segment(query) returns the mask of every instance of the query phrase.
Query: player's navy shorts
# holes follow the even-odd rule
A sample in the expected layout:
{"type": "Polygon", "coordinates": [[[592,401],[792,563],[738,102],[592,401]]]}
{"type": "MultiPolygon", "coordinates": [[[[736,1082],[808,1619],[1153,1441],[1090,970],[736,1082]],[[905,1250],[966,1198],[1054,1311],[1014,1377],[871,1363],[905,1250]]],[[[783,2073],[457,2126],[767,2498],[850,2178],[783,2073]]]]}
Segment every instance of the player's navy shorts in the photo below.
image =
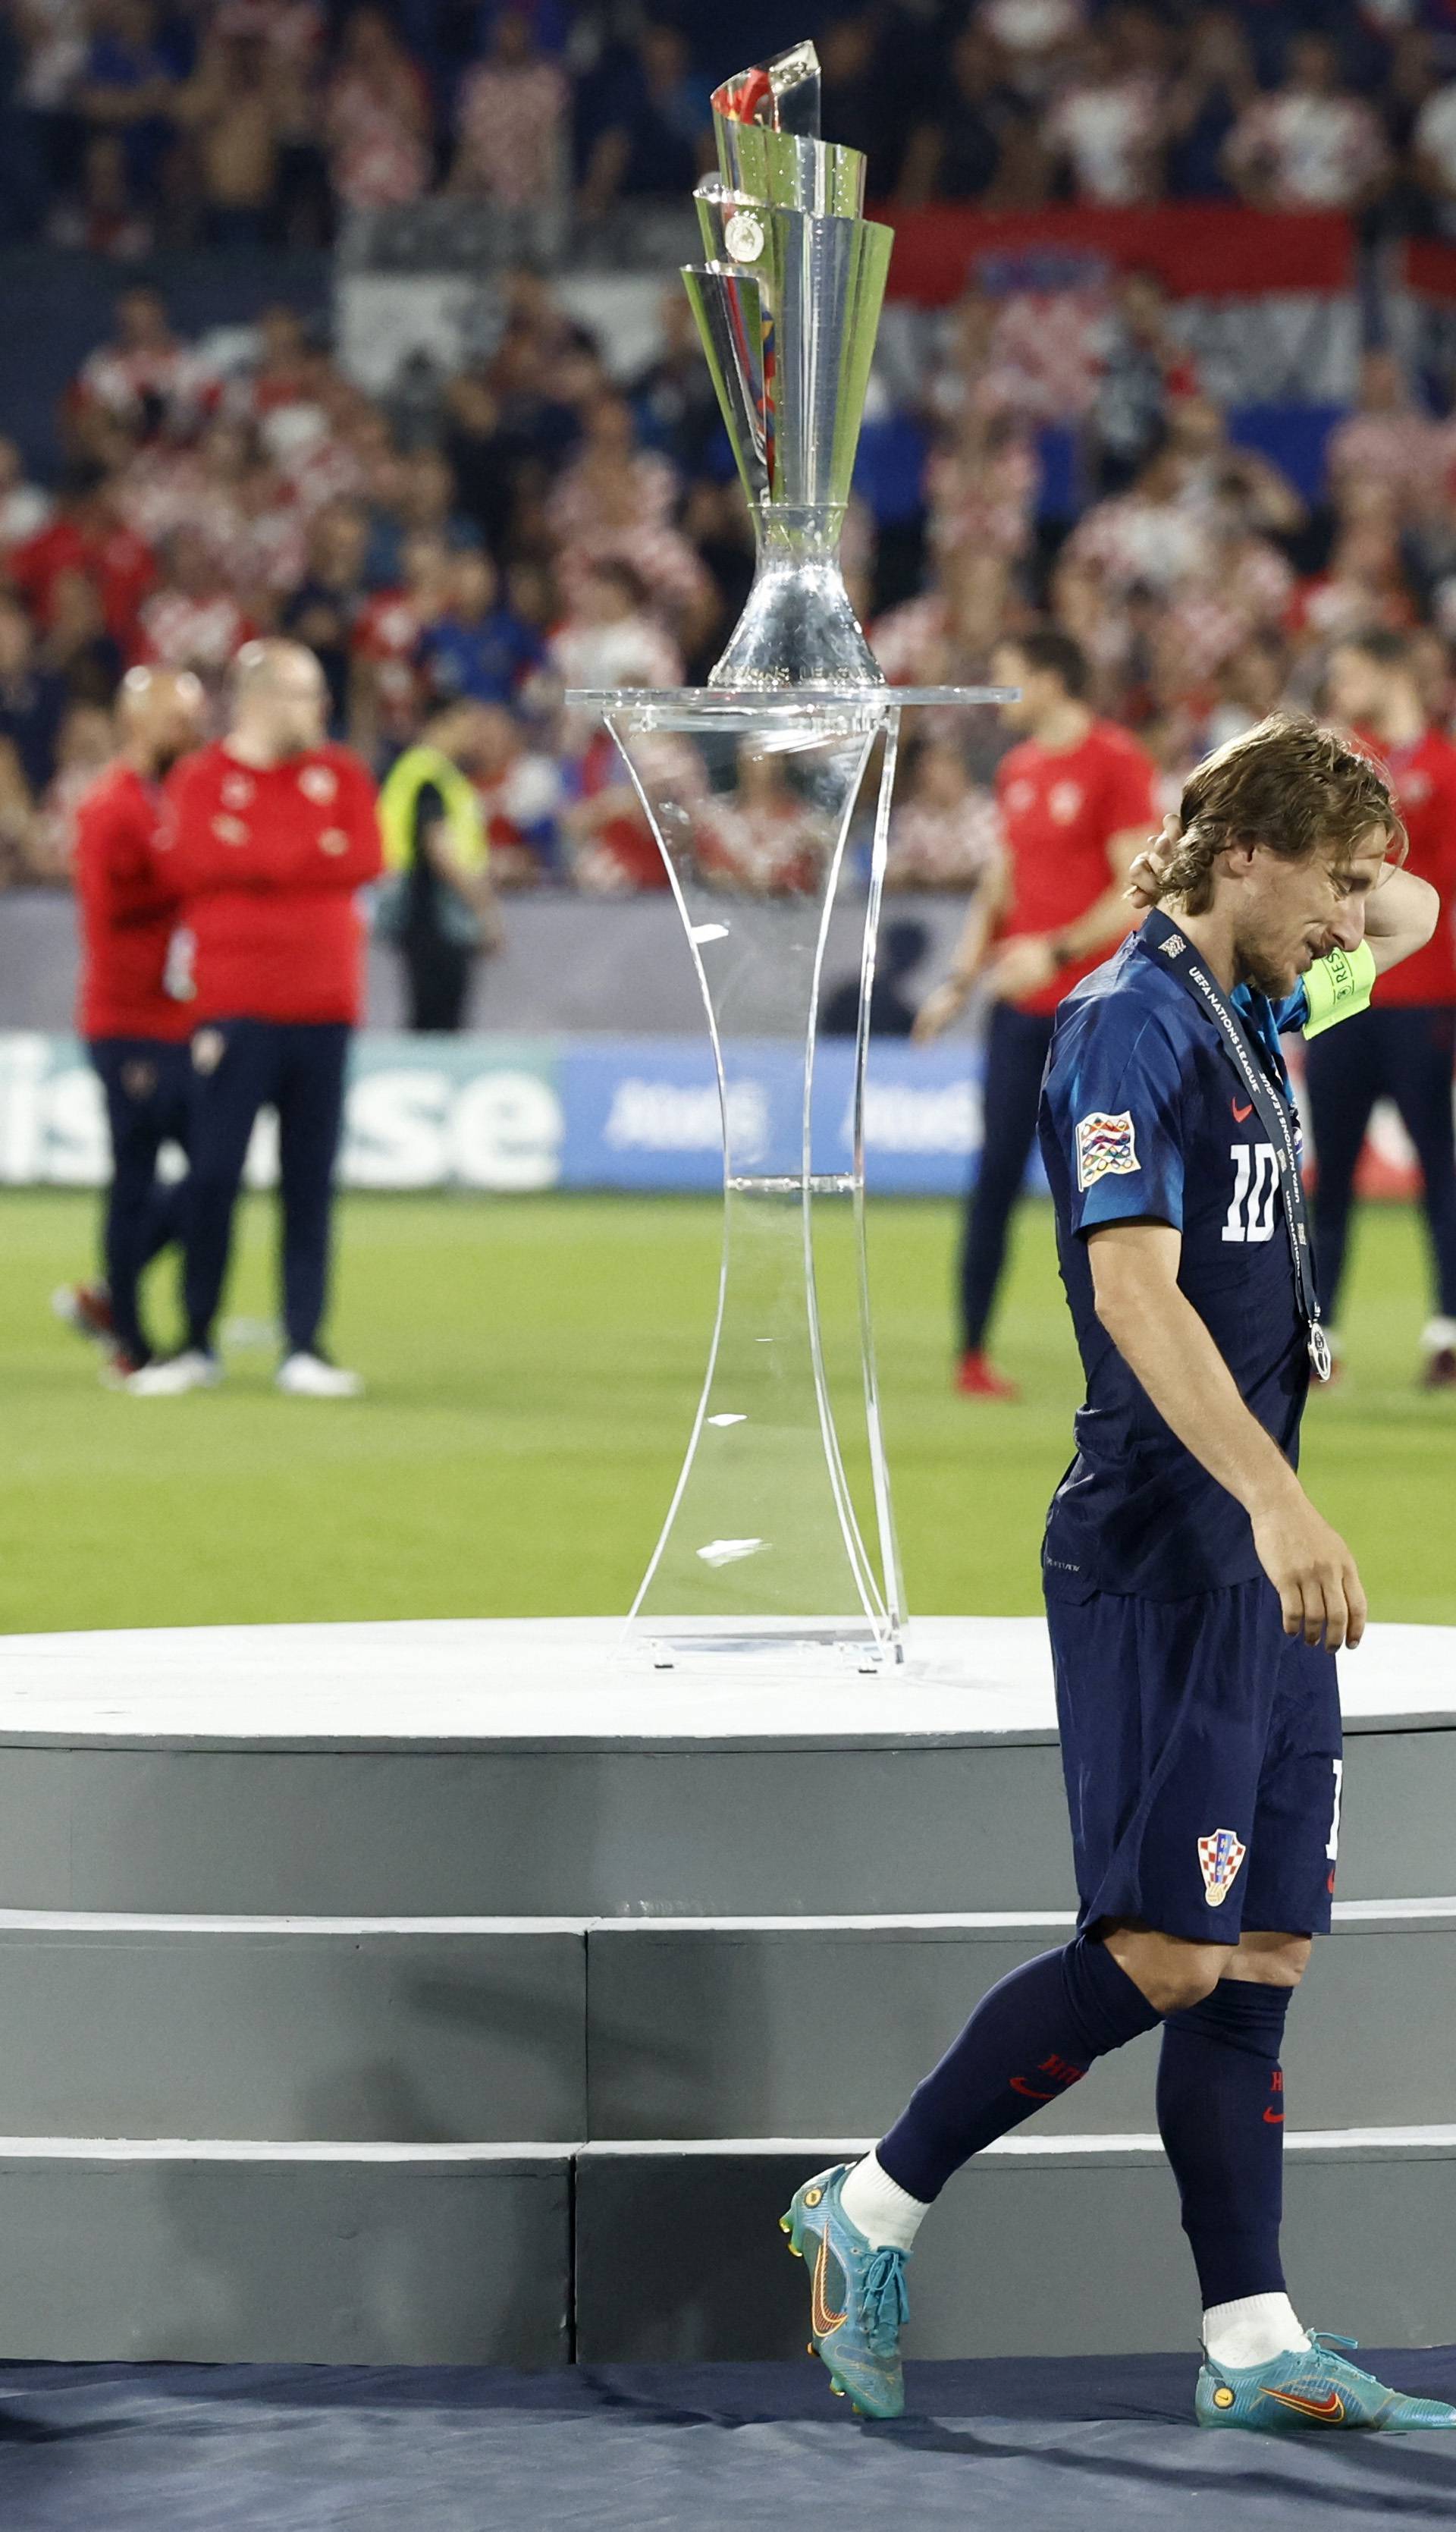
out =
{"type": "Polygon", "coordinates": [[[1278,1594],[1263,1578],[1172,1602],[1094,1591],[1078,1599],[1047,1597],[1065,1780],[1070,1807],[1082,1927],[1109,1917],[1134,1919],[1173,1936],[1233,1944],[1245,1929],[1314,1934],[1328,1931],[1339,1824],[1341,1731],[1335,1657],[1284,1636],[1278,1594]]]}

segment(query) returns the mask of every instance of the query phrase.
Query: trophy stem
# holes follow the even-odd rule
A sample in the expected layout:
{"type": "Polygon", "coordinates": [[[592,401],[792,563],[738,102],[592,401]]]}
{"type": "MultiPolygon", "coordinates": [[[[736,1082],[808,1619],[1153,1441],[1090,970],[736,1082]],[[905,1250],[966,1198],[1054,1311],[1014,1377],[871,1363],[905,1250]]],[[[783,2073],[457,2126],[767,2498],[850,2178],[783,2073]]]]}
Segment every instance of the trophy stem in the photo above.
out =
{"type": "MultiPolygon", "coordinates": [[[[622,699],[609,720],[662,850],[701,987],[718,1087],[725,1206],[717,1303],[703,1385],[680,1477],[628,1625],[627,1646],[665,1668],[727,1652],[875,1670],[902,1659],[899,1583],[869,1331],[864,1204],[864,1085],[856,1079],[847,1109],[814,1115],[817,1012],[832,944],[842,959],[844,908],[836,915],[854,813],[885,724],[879,700],[795,698],[725,712],[706,689],[681,698],[667,743],[656,705],[622,699]],[[849,1468],[868,1469],[863,1529],[849,1468]]],[[[854,970],[861,981],[872,975],[877,888],[855,912],[854,970]]],[[[887,790],[881,774],[875,830],[881,868],[887,790]]],[[[868,1034],[862,1023],[855,1038],[858,1068],[867,1062],[868,1034]]]]}
{"type": "Polygon", "coordinates": [[[870,1305],[866,1216],[866,1097],[871,1002],[898,752],[899,713],[886,714],[865,917],[854,1079],[852,1140],[856,1250],[866,1420],[872,1488],[883,1574],[886,1614],[890,1629],[897,1634],[905,1620],[904,1590],[880,1409],[870,1305]]]}
{"type": "Polygon", "coordinates": [[[744,611],[724,654],[709,674],[709,686],[764,689],[880,687],[886,683],[856,616],[837,557],[846,504],[791,505],[765,502],[754,505],[756,550],[755,578],[744,611]]]}

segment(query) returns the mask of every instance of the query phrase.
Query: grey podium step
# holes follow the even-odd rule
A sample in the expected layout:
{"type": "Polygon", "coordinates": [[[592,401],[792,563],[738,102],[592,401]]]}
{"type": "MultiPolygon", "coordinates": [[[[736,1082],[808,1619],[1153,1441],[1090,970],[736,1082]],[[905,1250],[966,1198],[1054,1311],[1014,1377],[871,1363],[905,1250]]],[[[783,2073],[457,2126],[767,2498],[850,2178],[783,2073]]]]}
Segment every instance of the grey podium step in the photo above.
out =
{"type": "Polygon", "coordinates": [[[572,2264],[570,2154],[550,2147],[316,2148],[0,2139],[0,2351],[9,2359],[554,2365],[568,2360],[572,2264]]]}
{"type": "MultiPolygon", "coordinates": [[[[589,2135],[593,2140],[881,2132],[958,2032],[978,1998],[1014,1966],[1070,1938],[1070,1917],[734,1921],[595,1927],[588,1937],[589,2135]]],[[[1456,2115],[1456,1897],[1440,1902],[1341,1906],[1332,1937],[1317,1943],[1302,1988],[1291,2004],[1284,2054],[1290,2127],[1437,2122],[1456,2115]]],[[[1036,2133],[1153,2131],[1158,2040],[1153,2034],[1093,2066],[1087,2081],[1036,2116],[1036,2133]]]]}
{"type": "MultiPolygon", "coordinates": [[[[1017,1963],[1068,1938],[1070,1916],[674,1921],[658,1924],[570,1920],[386,1921],[0,1916],[0,2133],[393,2143],[557,2141],[880,2131],[955,2034],[981,1992],[1017,1963]]],[[[1456,2109],[1456,1897],[1445,1901],[1343,1905],[1291,2012],[1285,2055],[1291,2127],[1439,2121],[1456,2109]]],[[[1103,2061],[1075,2093],[1037,2115],[1036,2133],[1150,2131],[1157,2043],[1152,2037],[1103,2061]]]]}
{"type": "MultiPolygon", "coordinates": [[[[222,1743],[6,1737],[0,1741],[0,1906],[20,1909],[352,1916],[691,1916],[1036,1910],[1076,1905],[1058,1752],[1049,1735],[898,1736],[867,1740],[551,1743],[222,1743]]],[[[1456,1731],[1363,1724],[1348,1736],[1342,1895],[1354,1899],[1441,1893],[1450,1883],[1450,1821],[1456,1814],[1456,1731]]]]}
{"type": "Polygon", "coordinates": [[[0,1916],[0,2134],[410,2142],[574,2141],[587,2133],[586,1932],[581,1922],[531,1920],[453,1922],[56,1918],[0,1916]]]}
{"type": "MultiPolygon", "coordinates": [[[[986,2152],[948,2189],[923,2229],[908,2273],[911,2312],[906,2353],[924,2358],[1194,2349],[1199,2335],[1199,2300],[1172,2181],[1154,2138],[1014,2142],[986,2152]]],[[[804,2177],[858,2148],[833,2143],[734,2140],[698,2145],[589,2145],[576,2162],[578,2359],[591,2363],[793,2357],[805,2347],[809,2306],[808,2267],[790,2258],[776,2220],[804,2177]]],[[[1286,2167],[1284,2250],[1291,2294],[1306,2324],[1387,2345],[1430,2345],[1456,2337],[1456,2126],[1290,2140],[1286,2167]]]]}

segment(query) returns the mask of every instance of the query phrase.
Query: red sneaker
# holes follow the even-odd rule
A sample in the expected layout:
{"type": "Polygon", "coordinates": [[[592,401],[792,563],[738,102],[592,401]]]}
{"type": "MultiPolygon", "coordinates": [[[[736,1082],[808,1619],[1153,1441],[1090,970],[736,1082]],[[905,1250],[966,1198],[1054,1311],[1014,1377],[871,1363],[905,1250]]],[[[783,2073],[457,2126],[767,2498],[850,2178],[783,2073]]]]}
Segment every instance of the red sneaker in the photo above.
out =
{"type": "Polygon", "coordinates": [[[989,1362],[983,1352],[977,1351],[965,1353],[961,1359],[956,1380],[956,1388],[962,1395],[1012,1403],[1020,1398],[1019,1386],[997,1371],[989,1362]]]}
{"type": "Polygon", "coordinates": [[[1439,1348],[1428,1356],[1423,1373],[1422,1386],[1428,1390],[1456,1389],[1456,1348],[1439,1348]]]}
{"type": "Polygon", "coordinates": [[[52,1296],[52,1307],[56,1316],[83,1337],[105,1344],[113,1343],[115,1333],[109,1295],[104,1286],[96,1284],[78,1284],[60,1287],[52,1296]]]}

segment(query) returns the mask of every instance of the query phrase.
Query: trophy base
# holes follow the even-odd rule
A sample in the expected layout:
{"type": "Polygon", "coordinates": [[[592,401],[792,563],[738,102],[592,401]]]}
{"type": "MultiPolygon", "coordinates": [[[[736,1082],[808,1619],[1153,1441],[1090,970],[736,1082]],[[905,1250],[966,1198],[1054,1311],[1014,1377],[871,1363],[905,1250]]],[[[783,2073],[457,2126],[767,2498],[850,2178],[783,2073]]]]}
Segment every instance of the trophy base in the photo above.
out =
{"type": "Polygon", "coordinates": [[[890,1622],[872,1634],[862,1619],[763,1618],[736,1617],[705,1620],[655,1617],[631,1621],[613,1659],[627,1671],[722,1676],[726,1668],[752,1675],[783,1675],[807,1681],[892,1674],[905,1660],[901,1628],[890,1622]]]}

